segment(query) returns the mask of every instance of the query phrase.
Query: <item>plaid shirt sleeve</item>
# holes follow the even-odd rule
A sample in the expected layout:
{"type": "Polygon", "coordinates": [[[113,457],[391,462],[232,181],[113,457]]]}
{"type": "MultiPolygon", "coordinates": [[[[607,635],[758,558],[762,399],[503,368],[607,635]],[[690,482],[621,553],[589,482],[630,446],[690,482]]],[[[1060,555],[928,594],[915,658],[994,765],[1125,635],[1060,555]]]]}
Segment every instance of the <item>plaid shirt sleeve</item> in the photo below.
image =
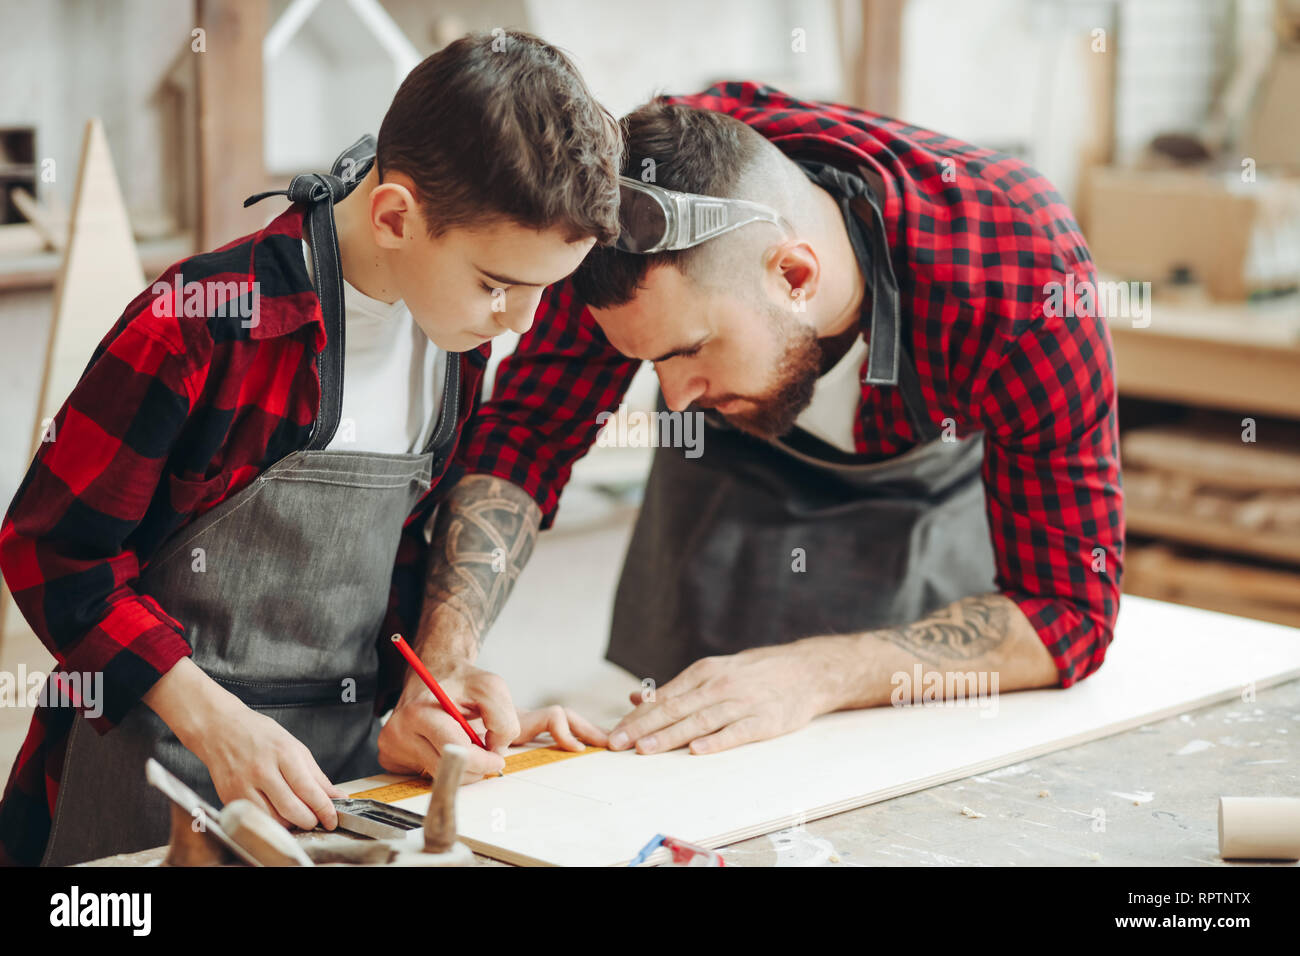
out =
{"type": "MultiPolygon", "coordinates": [[[[1019,606],[1052,655],[1064,688],[1094,672],[1104,660],[1118,609],[1124,533],[1115,390],[1109,330],[1101,316],[1039,316],[1004,347],[982,388],[975,413],[985,432],[986,450],[983,472],[988,516],[997,564],[996,586],[1019,606]]],[[[1078,281],[1096,282],[1091,268],[1078,269],[1078,281]]]]}
{"type": "Polygon", "coordinates": [[[568,481],[573,464],[589,450],[601,428],[595,417],[601,412],[616,409],[641,363],[624,357],[610,345],[584,305],[575,296],[568,280],[550,287],[542,296],[532,329],[522,337],[514,353],[499,364],[491,401],[482,407],[459,457],[467,472],[489,473],[513,482],[534,497],[542,510],[542,530],[552,526],[561,490],[568,481]]]}
{"type": "MultiPolygon", "coordinates": [[[[1064,688],[1091,674],[1103,661],[1118,610],[1124,527],[1110,336],[1102,318],[1044,315],[1047,282],[1096,281],[1089,253],[1072,215],[1050,183],[1021,161],[892,119],[842,105],[803,102],[760,84],[735,82],[669,101],[728,114],[748,124],[789,155],[811,155],[850,170],[871,165],[884,181],[884,214],[923,391],[936,423],[950,416],[964,433],[983,430],[987,439],[983,474],[998,589],[1019,605],[1052,655],[1064,688]]],[[[493,399],[486,407],[466,457],[469,468],[512,480],[532,493],[549,519],[569,469],[596,437],[595,413],[613,408],[636,367],[613,352],[566,283],[549,292],[517,357],[502,365],[493,399]]],[[[901,453],[917,442],[895,390],[865,387],[855,436],[859,451],[880,457],[901,453]]]]}
{"type": "Polygon", "coordinates": [[[142,567],[135,533],[157,491],[170,450],[193,408],[196,393],[189,356],[161,330],[145,321],[127,322],[125,316],[116,331],[102,344],[78,384],[56,416],[0,528],[0,564],[18,606],[62,670],[103,674],[103,714],[89,720],[99,733],[107,733],[177,660],[191,653],[182,626],[152,599],[132,589],[142,567]]]}

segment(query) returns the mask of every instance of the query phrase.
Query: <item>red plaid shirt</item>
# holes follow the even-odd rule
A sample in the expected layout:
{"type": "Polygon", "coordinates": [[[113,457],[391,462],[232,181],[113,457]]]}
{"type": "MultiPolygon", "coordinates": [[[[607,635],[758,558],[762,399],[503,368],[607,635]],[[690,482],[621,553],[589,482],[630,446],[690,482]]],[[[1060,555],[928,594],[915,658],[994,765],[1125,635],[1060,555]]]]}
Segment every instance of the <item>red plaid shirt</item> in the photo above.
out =
{"type": "MultiPolygon", "coordinates": [[[[42,444],[0,527],[0,567],[18,605],[63,672],[103,673],[103,715],[90,721],[100,734],[109,732],[166,671],[191,652],[183,623],[132,586],[160,545],[191,521],[248,485],[263,470],[306,443],[317,413],[321,388],[314,358],[327,342],[320,304],[307,273],[301,245],[304,207],[291,206],[260,232],[173,265],[152,286],[133,300],[96,350],[86,370],[54,420],[53,440],[42,444]],[[226,307],[217,316],[197,315],[183,305],[200,285],[205,303],[224,303],[241,282],[257,282],[257,320],[242,320],[226,307]],[[174,296],[178,274],[185,290],[182,302],[174,296]]],[[[74,712],[71,707],[38,707],[0,803],[0,862],[36,865],[44,854],[74,712]]],[[[407,520],[394,568],[388,618],[379,635],[414,632],[420,610],[427,549],[422,530],[436,502],[463,471],[453,460],[407,520]]],[[[463,393],[456,440],[475,407],[489,346],[460,355],[463,393]]],[[[381,658],[381,711],[388,708],[403,667],[388,641],[378,641],[381,658]]]]}
{"type": "MultiPolygon", "coordinates": [[[[1017,603],[1049,649],[1065,688],[1090,674],[1103,662],[1118,608],[1124,528],[1111,341],[1101,317],[1054,318],[1045,314],[1046,283],[1096,282],[1091,257],[1073,216],[1048,181],[1021,161],[876,114],[839,105],[808,103],[753,83],[726,83],[698,95],[669,97],[667,101],[725,113],[750,125],[785,153],[852,171],[865,165],[884,180],[883,213],[920,381],[932,422],[952,418],[958,435],[985,432],[984,481],[999,591],[1017,603]]],[[[639,364],[614,351],[567,281],[547,290],[533,328],[499,369],[492,398],[477,417],[468,445],[467,468],[508,478],[536,497],[548,528],[572,465],[596,440],[598,412],[615,410],[639,364]]],[[[858,453],[883,458],[905,451],[917,443],[897,388],[863,385],[855,438],[858,453]]]]}

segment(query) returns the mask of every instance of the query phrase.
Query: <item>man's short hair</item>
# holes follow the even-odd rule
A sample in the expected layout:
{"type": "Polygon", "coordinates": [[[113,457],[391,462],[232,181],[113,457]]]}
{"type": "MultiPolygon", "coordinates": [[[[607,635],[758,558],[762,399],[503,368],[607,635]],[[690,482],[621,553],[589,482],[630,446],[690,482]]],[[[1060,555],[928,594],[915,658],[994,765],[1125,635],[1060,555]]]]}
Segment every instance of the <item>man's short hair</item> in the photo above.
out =
{"type": "MultiPolygon", "coordinates": [[[[775,148],[743,122],[724,114],[655,100],[627,115],[622,121],[625,143],[624,174],[671,190],[732,198],[763,198],[737,196],[738,183],[762,160],[764,152],[775,148]]],[[[717,262],[719,246],[731,237],[722,237],[688,249],[643,255],[625,252],[610,246],[594,247],[573,276],[575,290],[583,302],[599,309],[631,301],[650,267],[670,264],[692,279],[702,280],[717,262]]]]}
{"type": "Polygon", "coordinates": [[[541,230],[559,227],[572,242],[594,236],[601,243],[614,241],[618,233],[618,168],[622,146],[617,122],[593,97],[573,64],[562,52],[534,36],[517,30],[465,35],[418,64],[402,82],[379,128],[376,162],[380,177],[397,170],[412,178],[431,235],[438,236],[452,227],[485,225],[504,220],[541,230]]]}

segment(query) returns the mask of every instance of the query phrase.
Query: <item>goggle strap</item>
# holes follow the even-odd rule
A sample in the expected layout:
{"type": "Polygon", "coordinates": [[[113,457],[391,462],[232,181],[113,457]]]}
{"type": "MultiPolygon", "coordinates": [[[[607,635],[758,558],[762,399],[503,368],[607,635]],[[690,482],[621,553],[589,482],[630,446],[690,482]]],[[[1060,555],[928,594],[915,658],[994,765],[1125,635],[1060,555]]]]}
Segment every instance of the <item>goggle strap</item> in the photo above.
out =
{"type": "Polygon", "coordinates": [[[729,222],[728,207],[722,203],[702,201],[697,200],[694,204],[694,227],[692,238],[694,242],[701,242],[725,230],[729,222]]]}

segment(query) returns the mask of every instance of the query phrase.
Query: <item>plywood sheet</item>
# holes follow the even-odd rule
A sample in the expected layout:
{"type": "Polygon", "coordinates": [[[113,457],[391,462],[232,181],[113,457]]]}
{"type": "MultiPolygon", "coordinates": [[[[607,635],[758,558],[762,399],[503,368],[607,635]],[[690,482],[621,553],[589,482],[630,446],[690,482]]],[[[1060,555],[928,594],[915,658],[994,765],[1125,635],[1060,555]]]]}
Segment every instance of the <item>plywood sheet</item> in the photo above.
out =
{"type": "Polygon", "coordinates": [[[36,444],[42,440],[46,422],[55,416],[82,374],[94,350],[128,304],[144,289],[144,276],[101,121],[92,118],[86,125],[78,182],[70,219],[70,229],[56,294],[45,372],[34,435],[36,444]]]}
{"type": "MultiPolygon", "coordinates": [[[[32,453],[47,436],[47,424],[53,420],[82,374],[94,350],[128,304],[144,289],[143,272],[101,121],[93,118],[86,124],[76,190],[59,278],[32,438],[32,453]]],[[[7,587],[0,592],[0,638],[10,614],[18,613],[7,587]]]]}
{"type": "MultiPolygon", "coordinates": [[[[600,752],[468,785],[458,793],[458,829],[463,841],[484,855],[523,865],[615,865],[627,863],[657,832],[716,847],[1010,764],[1112,734],[1300,675],[1300,630],[1125,595],[1108,660],[1096,674],[1072,688],[1006,693],[983,706],[879,708],[826,715],[796,733],[714,755],[692,756],[685,749],[658,755],[600,752]]],[[[379,777],[344,785],[350,793],[399,778],[379,777]]],[[[421,812],[427,808],[428,796],[415,796],[395,804],[421,812]]],[[[660,850],[649,862],[663,862],[667,852],[660,850]]]]}

